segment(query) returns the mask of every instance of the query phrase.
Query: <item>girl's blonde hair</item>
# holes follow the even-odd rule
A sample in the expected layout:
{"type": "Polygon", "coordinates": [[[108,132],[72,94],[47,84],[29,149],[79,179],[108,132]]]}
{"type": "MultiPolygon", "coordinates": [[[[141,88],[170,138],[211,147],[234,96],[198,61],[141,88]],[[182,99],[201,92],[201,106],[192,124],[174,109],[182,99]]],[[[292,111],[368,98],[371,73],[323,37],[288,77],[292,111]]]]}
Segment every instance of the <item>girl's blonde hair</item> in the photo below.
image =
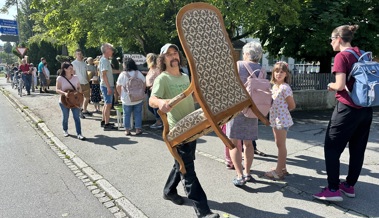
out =
{"type": "Polygon", "coordinates": [[[277,83],[276,82],[274,74],[275,72],[279,72],[282,71],[286,73],[286,76],[284,80],[285,83],[290,84],[291,78],[290,69],[289,71],[288,63],[287,63],[283,61],[278,61],[274,66],[272,71],[271,78],[270,82],[273,84],[277,83]]]}
{"type": "Polygon", "coordinates": [[[158,57],[157,55],[153,53],[149,53],[146,58],[147,66],[150,70],[151,67],[156,67],[157,65],[157,57],[158,57]]]}

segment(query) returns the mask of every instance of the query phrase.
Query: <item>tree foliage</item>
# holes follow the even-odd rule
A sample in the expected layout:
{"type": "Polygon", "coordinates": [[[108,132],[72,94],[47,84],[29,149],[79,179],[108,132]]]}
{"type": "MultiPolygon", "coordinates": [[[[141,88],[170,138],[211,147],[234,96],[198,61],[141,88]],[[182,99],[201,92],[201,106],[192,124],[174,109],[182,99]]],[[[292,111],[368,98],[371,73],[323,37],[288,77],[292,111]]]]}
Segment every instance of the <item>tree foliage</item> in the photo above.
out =
{"type": "Polygon", "coordinates": [[[2,8],[0,10],[1,13],[8,13],[8,9],[13,6],[16,5],[17,0],[5,0],[4,4],[2,8]]]}
{"type": "MultiPolygon", "coordinates": [[[[159,1],[143,0],[130,0],[122,1],[110,0],[106,1],[96,0],[46,0],[44,1],[34,0],[32,6],[39,10],[33,16],[37,23],[40,23],[46,26],[48,30],[45,34],[56,39],[61,43],[69,44],[73,42],[77,42],[84,38],[86,47],[97,47],[103,42],[109,42],[123,47],[124,52],[139,52],[145,54],[149,52],[159,52],[159,48],[165,43],[170,42],[179,44],[175,24],[175,16],[182,6],[192,2],[191,0],[163,0],[159,1]]],[[[301,7],[297,0],[289,0],[283,7],[283,4],[277,4],[277,0],[259,0],[255,1],[249,0],[208,0],[207,2],[214,5],[220,9],[224,17],[227,30],[231,39],[234,40],[245,37],[256,31],[258,26],[272,14],[278,16],[278,22],[284,24],[293,23],[297,23],[297,10],[301,7]]]]}
{"type": "Polygon", "coordinates": [[[12,51],[12,46],[10,42],[6,42],[4,45],[4,51],[8,54],[10,54],[12,51]]]}
{"type": "Polygon", "coordinates": [[[0,62],[2,63],[11,64],[17,62],[17,58],[14,55],[5,53],[6,52],[0,52],[0,60],[1,60],[0,62]]]}
{"type": "Polygon", "coordinates": [[[19,23],[19,35],[20,33],[21,42],[26,42],[32,37],[35,35],[33,28],[35,24],[35,22],[31,17],[32,14],[37,12],[37,10],[30,7],[32,2],[32,0],[20,0],[19,3],[20,4],[19,9],[18,17],[19,23]]]}
{"type": "Polygon", "coordinates": [[[302,3],[302,10],[299,11],[300,17],[300,24],[277,25],[278,16],[271,16],[264,25],[261,26],[255,35],[262,40],[268,52],[272,55],[293,57],[299,60],[303,60],[311,62],[320,62],[320,72],[329,73],[331,70],[330,66],[332,58],[335,54],[331,48],[329,38],[333,29],[341,25],[350,24],[358,24],[360,27],[357,32],[352,44],[357,45],[363,49],[372,51],[375,53],[379,53],[379,43],[377,31],[371,31],[379,29],[379,17],[377,16],[379,3],[378,1],[364,0],[322,1],[324,0],[304,0],[302,3]]]}
{"type": "MultiPolygon", "coordinates": [[[[377,32],[371,30],[379,29],[378,5],[379,1],[369,0],[342,0],[334,1],[310,0],[204,0],[220,9],[224,19],[226,29],[232,41],[252,36],[260,39],[265,48],[271,55],[279,58],[282,56],[293,57],[299,60],[321,63],[321,72],[330,72],[331,59],[334,55],[328,40],[333,29],[341,24],[359,24],[360,28],[353,43],[366,50],[372,50],[374,54],[379,52],[379,42],[377,32]]],[[[145,54],[151,52],[158,53],[161,46],[168,42],[179,44],[175,23],[175,16],[182,6],[195,1],[191,0],[126,0],[122,1],[116,0],[19,0],[24,6],[31,5],[32,9],[22,11],[26,19],[30,18],[34,21],[32,37],[28,39],[30,43],[37,43],[43,40],[55,44],[68,46],[69,55],[73,55],[73,51],[79,47],[94,58],[102,42],[109,42],[121,48],[123,53],[140,53],[145,54]]],[[[13,5],[16,0],[6,0],[6,5],[13,5]]]]}
{"type": "Polygon", "coordinates": [[[37,43],[38,42],[29,43],[28,48],[26,54],[29,58],[28,59],[29,63],[33,63],[35,67],[38,63],[39,65],[41,57],[45,58],[48,64],[48,67],[51,73],[51,75],[55,75],[57,71],[61,67],[59,62],[57,62],[56,57],[57,55],[61,53],[61,47],[46,41],[42,41],[37,43]]]}

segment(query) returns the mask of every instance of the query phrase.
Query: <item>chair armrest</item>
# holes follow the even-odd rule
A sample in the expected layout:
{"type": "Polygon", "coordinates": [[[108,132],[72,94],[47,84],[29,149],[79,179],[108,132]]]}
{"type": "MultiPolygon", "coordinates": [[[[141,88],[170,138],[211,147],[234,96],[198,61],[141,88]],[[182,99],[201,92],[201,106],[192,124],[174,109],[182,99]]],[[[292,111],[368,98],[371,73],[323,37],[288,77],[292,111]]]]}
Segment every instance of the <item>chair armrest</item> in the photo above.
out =
{"type": "Polygon", "coordinates": [[[181,93],[178,95],[171,99],[170,99],[168,103],[170,107],[174,107],[193,92],[192,89],[188,89],[186,90],[182,93],[181,93]]]}
{"type": "Polygon", "coordinates": [[[168,103],[170,107],[175,107],[175,105],[176,105],[180,102],[186,97],[184,93],[180,93],[180,94],[170,100],[168,103]]]}

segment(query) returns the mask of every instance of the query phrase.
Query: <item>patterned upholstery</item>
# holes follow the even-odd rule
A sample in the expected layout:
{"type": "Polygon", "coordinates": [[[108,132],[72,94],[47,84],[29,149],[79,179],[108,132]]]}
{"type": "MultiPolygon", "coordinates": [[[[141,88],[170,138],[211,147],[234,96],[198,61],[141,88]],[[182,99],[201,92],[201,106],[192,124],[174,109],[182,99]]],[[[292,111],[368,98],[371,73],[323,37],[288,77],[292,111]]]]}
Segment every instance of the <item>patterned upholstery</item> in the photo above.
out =
{"type": "Polygon", "coordinates": [[[215,115],[245,100],[249,97],[243,89],[235,75],[234,60],[227,40],[222,30],[222,24],[214,11],[206,9],[193,9],[184,14],[180,21],[183,31],[184,40],[191,52],[193,57],[199,84],[200,92],[199,94],[203,95],[205,102],[210,108],[211,112],[215,115]]]}
{"type": "MultiPolygon", "coordinates": [[[[167,136],[168,140],[172,140],[177,137],[185,133],[189,130],[195,127],[195,126],[203,124],[204,122],[208,122],[207,119],[204,114],[203,110],[200,108],[189,114],[180,120],[170,131],[167,136]]],[[[186,143],[194,140],[213,131],[209,123],[209,126],[198,133],[186,139],[183,143],[186,143]]],[[[235,117],[238,113],[235,114],[227,117],[223,119],[219,122],[218,123],[219,126],[224,124],[235,117]]]]}

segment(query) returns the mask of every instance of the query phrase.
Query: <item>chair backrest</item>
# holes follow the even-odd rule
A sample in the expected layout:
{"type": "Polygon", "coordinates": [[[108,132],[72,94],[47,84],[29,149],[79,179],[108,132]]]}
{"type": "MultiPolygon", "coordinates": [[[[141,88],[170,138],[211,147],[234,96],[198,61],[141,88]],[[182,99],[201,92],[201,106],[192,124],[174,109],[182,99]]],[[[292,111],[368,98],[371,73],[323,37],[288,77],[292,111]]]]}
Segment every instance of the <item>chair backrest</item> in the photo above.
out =
{"type": "Polygon", "coordinates": [[[178,35],[189,62],[192,75],[192,81],[199,96],[209,109],[213,115],[225,111],[249,98],[238,75],[235,61],[233,57],[233,47],[224,26],[223,19],[218,9],[206,3],[193,3],[183,7],[179,12],[177,16],[176,23],[178,35]]]}

